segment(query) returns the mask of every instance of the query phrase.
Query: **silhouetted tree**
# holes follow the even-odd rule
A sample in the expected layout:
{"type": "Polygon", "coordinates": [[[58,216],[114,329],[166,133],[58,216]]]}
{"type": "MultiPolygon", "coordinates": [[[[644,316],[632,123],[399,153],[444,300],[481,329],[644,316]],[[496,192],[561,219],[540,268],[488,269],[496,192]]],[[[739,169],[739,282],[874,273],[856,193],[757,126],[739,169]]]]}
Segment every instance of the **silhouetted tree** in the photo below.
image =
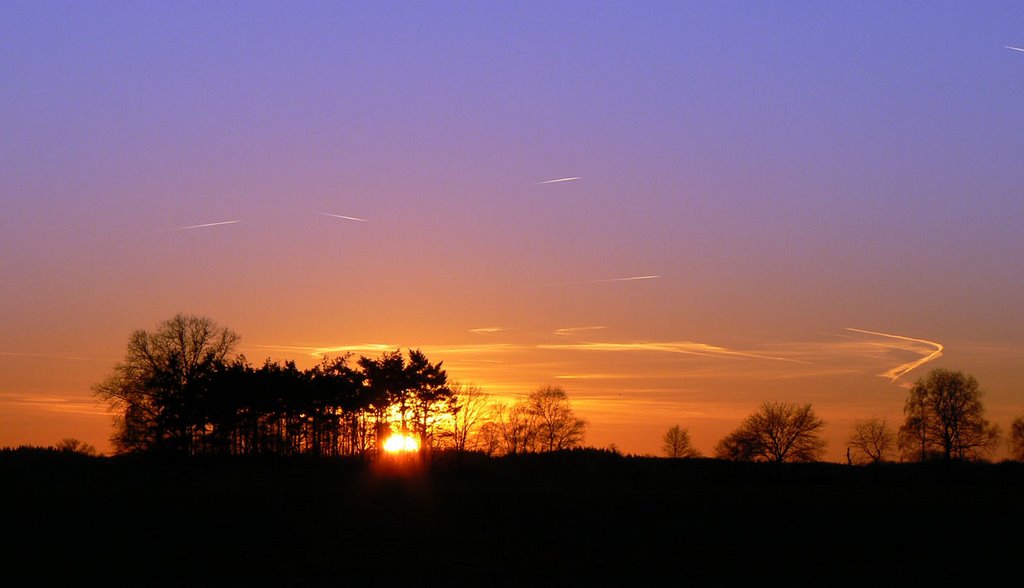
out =
{"type": "Polygon", "coordinates": [[[736,430],[723,439],[716,447],[716,457],[741,461],[800,462],[817,461],[824,453],[825,441],[818,436],[825,423],[815,415],[810,404],[801,406],[785,403],[765,403],[736,430]]]}
{"type": "Polygon", "coordinates": [[[419,436],[421,450],[429,448],[433,445],[435,429],[438,423],[438,417],[451,414],[455,408],[455,401],[452,390],[448,385],[446,372],[442,368],[443,361],[433,365],[420,350],[410,350],[408,363],[406,368],[407,380],[413,403],[413,431],[419,436]]]}
{"type": "Polygon", "coordinates": [[[350,356],[324,359],[311,369],[300,370],[294,361],[276,362],[269,359],[255,368],[242,357],[229,357],[239,338],[233,332],[218,327],[209,319],[179,315],[160,324],[156,332],[137,331],[131,335],[126,360],[116,366],[113,374],[95,387],[96,394],[108,401],[116,417],[115,446],[118,452],[158,451],[188,454],[274,455],[354,455],[377,451],[393,428],[419,435],[422,448],[432,444],[438,424],[451,419],[456,403],[441,363],[431,363],[420,350],[410,351],[407,362],[399,349],[374,359],[361,357],[353,367],[350,356]]]}
{"type": "Polygon", "coordinates": [[[898,446],[904,459],[911,461],[915,460],[923,462],[932,457],[933,449],[929,441],[928,423],[930,419],[926,390],[919,386],[914,386],[909,392],[904,408],[904,423],[898,431],[898,446]]]}
{"type": "Polygon", "coordinates": [[[399,426],[403,434],[408,433],[408,420],[411,401],[408,377],[404,358],[400,350],[384,353],[379,359],[360,357],[358,363],[362,369],[368,390],[368,407],[374,416],[374,433],[377,452],[382,451],[384,441],[391,429],[388,412],[393,409],[399,414],[399,426]]]}
{"type": "Polygon", "coordinates": [[[689,458],[700,457],[701,453],[692,446],[689,434],[688,429],[682,428],[678,425],[674,425],[664,434],[663,439],[662,451],[668,458],[689,458]]]}
{"type": "Polygon", "coordinates": [[[529,395],[527,399],[528,412],[533,416],[533,422],[536,427],[536,437],[540,451],[552,451],[572,448],[580,446],[583,440],[586,426],[586,421],[575,416],[566,392],[561,387],[544,386],[529,395]]]}
{"type": "Polygon", "coordinates": [[[854,462],[863,463],[867,462],[878,463],[885,460],[886,455],[896,446],[896,435],[890,428],[886,420],[877,418],[872,418],[865,420],[859,420],[855,422],[848,444],[852,451],[854,462]]]}
{"type": "Polygon", "coordinates": [[[918,380],[910,391],[904,410],[906,419],[900,431],[900,444],[906,455],[914,455],[922,461],[933,455],[939,455],[946,461],[953,459],[977,459],[991,452],[999,442],[999,429],[983,418],[982,393],[975,378],[958,371],[936,368],[929,375],[918,380]]]}
{"type": "Polygon", "coordinates": [[[481,428],[481,438],[485,451],[508,454],[543,451],[553,451],[578,447],[582,444],[587,421],[575,416],[566,392],[562,388],[546,386],[540,388],[523,399],[512,404],[496,403],[490,411],[494,418],[481,428]]]}
{"type": "Polygon", "coordinates": [[[54,448],[59,451],[90,456],[98,455],[94,446],[73,438],[64,438],[57,442],[54,448]]]}
{"type": "Polygon", "coordinates": [[[447,434],[450,439],[451,447],[457,451],[475,450],[479,449],[486,450],[486,444],[482,435],[477,434],[479,427],[483,425],[489,416],[489,395],[481,389],[475,386],[456,383],[451,385],[454,402],[452,407],[450,428],[447,434]]]}
{"type": "Polygon", "coordinates": [[[536,418],[525,402],[520,401],[509,405],[497,402],[492,409],[495,418],[487,429],[487,434],[492,436],[497,445],[496,452],[506,454],[525,453],[535,451],[538,446],[536,418]]]}
{"type": "Polygon", "coordinates": [[[239,341],[238,335],[226,328],[220,328],[211,319],[189,315],[179,314],[160,324],[154,333],[139,329],[130,336],[125,361],[116,365],[113,374],[94,388],[95,393],[109,404],[115,415],[115,432],[112,441],[118,451],[160,450],[189,454],[193,453],[195,437],[204,433],[202,416],[195,411],[201,406],[211,375],[223,364],[239,341]]]}
{"type": "Polygon", "coordinates": [[[1009,434],[1009,446],[1011,458],[1018,461],[1024,461],[1024,417],[1019,417],[1012,422],[1009,434]]]}

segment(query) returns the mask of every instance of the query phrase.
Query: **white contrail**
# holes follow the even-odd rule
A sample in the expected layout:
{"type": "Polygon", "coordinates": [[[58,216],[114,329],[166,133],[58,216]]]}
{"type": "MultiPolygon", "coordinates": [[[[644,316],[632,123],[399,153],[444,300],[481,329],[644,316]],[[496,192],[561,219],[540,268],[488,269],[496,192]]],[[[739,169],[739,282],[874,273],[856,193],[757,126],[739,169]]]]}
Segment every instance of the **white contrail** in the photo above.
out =
{"type": "Polygon", "coordinates": [[[944,346],[940,343],[922,339],[852,328],[848,328],[845,330],[861,333],[924,344],[933,348],[932,352],[924,355],[917,360],[899,365],[879,375],[883,377],[890,378],[894,382],[899,378],[916,368],[942,356],[944,346]]]}
{"type": "Polygon", "coordinates": [[[319,212],[316,214],[347,220],[361,222],[370,222],[366,219],[356,217],[335,214],[323,212],[319,212]]]}
{"type": "Polygon", "coordinates": [[[549,284],[550,285],[570,285],[593,284],[617,282],[632,281],[656,279],[660,278],[660,275],[645,275],[641,276],[618,278],[604,279],[584,281],[568,282],[549,284]]]}
{"type": "Polygon", "coordinates": [[[1024,48],[1015,47],[1015,46],[1004,45],[1004,48],[1010,49],[1012,50],[1024,52],[1024,48]]]}
{"type": "Polygon", "coordinates": [[[535,183],[538,185],[545,184],[559,183],[578,180],[583,178],[578,176],[576,177],[570,177],[548,180],[535,183]]]}
{"type": "Polygon", "coordinates": [[[201,224],[187,226],[168,229],[168,231],[177,231],[195,229],[211,227],[225,225],[233,224],[243,222],[240,220],[231,220],[229,221],[225,221],[201,224]]]}

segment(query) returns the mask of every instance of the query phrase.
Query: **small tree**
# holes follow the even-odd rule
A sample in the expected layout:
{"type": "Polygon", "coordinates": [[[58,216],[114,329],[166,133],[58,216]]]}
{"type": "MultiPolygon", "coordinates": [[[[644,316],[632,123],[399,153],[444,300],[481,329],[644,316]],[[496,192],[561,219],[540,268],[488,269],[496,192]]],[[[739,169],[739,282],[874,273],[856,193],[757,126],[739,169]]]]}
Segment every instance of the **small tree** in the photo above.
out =
{"type": "Polygon", "coordinates": [[[65,438],[56,443],[54,448],[59,451],[90,456],[94,456],[98,454],[94,446],[73,438],[65,438]]]}
{"type": "Polygon", "coordinates": [[[478,449],[486,450],[487,444],[478,432],[482,423],[486,421],[488,414],[489,395],[477,386],[455,383],[450,386],[453,392],[454,403],[451,414],[450,430],[446,432],[452,448],[459,452],[478,449]]]}
{"type": "Polygon", "coordinates": [[[1018,461],[1024,461],[1024,417],[1019,417],[1012,422],[1009,435],[1010,454],[1011,458],[1018,461]]]}
{"type": "Polygon", "coordinates": [[[765,403],[736,430],[723,439],[716,447],[716,456],[720,458],[741,461],[806,462],[819,460],[824,452],[825,442],[819,435],[825,423],[815,415],[810,404],[801,406],[785,403],[765,403]]]}
{"type": "Polygon", "coordinates": [[[662,450],[665,455],[670,458],[693,458],[701,456],[700,452],[692,446],[688,429],[682,428],[678,425],[674,425],[664,434],[662,450]]]}
{"type": "Polygon", "coordinates": [[[528,409],[525,402],[520,401],[510,405],[497,403],[491,408],[494,419],[486,434],[493,436],[496,446],[495,452],[506,454],[526,453],[535,451],[538,446],[537,441],[537,426],[534,417],[528,409]]]}
{"type": "Polygon", "coordinates": [[[896,436],[889,426],[886,420],[873,417],[866,420],[859,420],[854,423],[853,431],[849,439],[848,444],[853,453],[854,460],[858,463],[878,463],[885,460],[886,455],[896,446],[896,436]]]}

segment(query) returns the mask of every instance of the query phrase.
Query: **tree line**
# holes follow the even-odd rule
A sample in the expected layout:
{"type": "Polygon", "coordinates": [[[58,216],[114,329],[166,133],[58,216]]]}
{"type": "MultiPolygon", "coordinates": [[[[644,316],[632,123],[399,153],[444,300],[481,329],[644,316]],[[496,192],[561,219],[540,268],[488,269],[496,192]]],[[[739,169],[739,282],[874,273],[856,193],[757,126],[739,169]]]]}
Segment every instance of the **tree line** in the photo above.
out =
{"type": "MultiPolygon", "coordinates": [[[[904,423],[895,431],[886,420],[875,417],[856,421],[847,443],[847,459],[849,463],[877,463],[890,460],[897,454],[902,461],[926,461],[979,460],[988,457],[998,447],[1001,437],[998,427],[986,420],[981,400],[982,392],[976,379],[959,371],[937,368],[917,381],[910,390],[904,406],[904,423]]],[[[815,414],[810,404],[765,403],[715,446],[715,457],[734,461],[801,462],[819,461],[824,454],[826,443],[820,434],[826,423],[815,414]]],[[[688,429],[675,425],[664,434],[662,450],[667,457],[678,458],[697,457],[701,454],[691,445],[688,429]]],[[[1024,461],[1024,416],[1013,421],[1008,440],[1011,458],[1024,461]]]]}
{"type": "MultiPolygon", "coordinates": [[[[564,389],[543,386],[514,403],[497,402],[479,388],[450,381],[440,362],[432,362],[419,350],[385,352],[378,357],[324,357],[318,365],[303,371],[292,361],[252,364],[235,352],[241,337],[208,318],[179,314],[159,324],[155,331],[137,330],[130,335],[125,358],[106,379],[93,387],[97,396],[107,402],[114,417],[112,444],[117,453],[148,452],[187,455],[372,455],[382,452],[386,439],[397,434],[413,438],[422,450],[452,449],[497,455],[569,449],[582,446],[587,423],[576,416],[564,389]]],[[[911,461],[984,459],[1001,441],[1000,429],[985,419],[978,380],[958,371],[937,368],[912,385],[904,406],[904,423],[896,430],[883,418],[856,420],[847,443],[848,463],[877,463],[895,458],[911,461]]],[[[714,457],[733,461],[808,462],[823,458],[826,445],[821,433],[826,424],[809,405],[766,402],[714,447],[714,457]]],[[[672,458],[699,457],[686,428],[675,425],[664,434],[662,452],[672,458]]],[[[1024,417],[1014,420],[1008,435],[1011,457],[1024,461],[1024,417]]]]}
{"type": "Polygon", "coordinates": [[[208,318],[179,314],[161,323],[155,331],[137,330],[130,335],[125,358],[93,392],[107,402],[114,417],[113,445],[117,453],[146,452],[185,455],[370,455],[380,453],[392,434],[413,438],[422,450],[448,448],[500,454],[567,449],[582,445],[586,423],[574,415],[567,393],[559,387],[542,387],[512,405],[496,402],[478,388],[450,382],[441,362],[433,363],[420,350],[392,351],[377,357],[326,357],[315,367],[302,370],[292,361],[270,361],[256,367],[234,352],[241,338],[208,318]]]}

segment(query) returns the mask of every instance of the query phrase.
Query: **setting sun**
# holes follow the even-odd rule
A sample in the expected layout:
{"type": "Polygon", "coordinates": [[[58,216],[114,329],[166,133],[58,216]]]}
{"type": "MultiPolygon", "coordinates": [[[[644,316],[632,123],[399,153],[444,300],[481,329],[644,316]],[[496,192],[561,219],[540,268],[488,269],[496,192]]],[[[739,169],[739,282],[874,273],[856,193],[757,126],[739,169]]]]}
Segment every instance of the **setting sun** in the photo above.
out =
{"type": "Polygon", "coordinates": [[[416,452],[419,448],[419,443],[414,437],[402,434],[393,434],[385,440],[383,447],[386,452],[391,453],[397,453],[416,452]]]}

